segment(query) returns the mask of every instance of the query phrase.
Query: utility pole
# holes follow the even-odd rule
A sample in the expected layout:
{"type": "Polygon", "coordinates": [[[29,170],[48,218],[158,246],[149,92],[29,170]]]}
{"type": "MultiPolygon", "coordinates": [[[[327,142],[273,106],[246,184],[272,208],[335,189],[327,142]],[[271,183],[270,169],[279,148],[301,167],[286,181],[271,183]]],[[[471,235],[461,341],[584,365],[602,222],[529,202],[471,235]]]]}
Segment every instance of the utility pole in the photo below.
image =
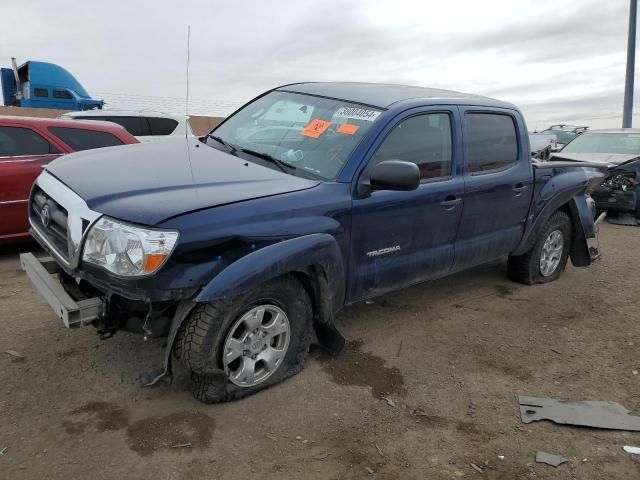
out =
{"type": "Polygon", "coordinates": [[[632,119],[634,88],[635,61],[636,39],[636,27],[637,5],[637,0],[630,0],[630,8],[629,21],[628,38],[627,57],[624,102],[623,113],[623,128],[630,128],[632,125],[632,119]]]}

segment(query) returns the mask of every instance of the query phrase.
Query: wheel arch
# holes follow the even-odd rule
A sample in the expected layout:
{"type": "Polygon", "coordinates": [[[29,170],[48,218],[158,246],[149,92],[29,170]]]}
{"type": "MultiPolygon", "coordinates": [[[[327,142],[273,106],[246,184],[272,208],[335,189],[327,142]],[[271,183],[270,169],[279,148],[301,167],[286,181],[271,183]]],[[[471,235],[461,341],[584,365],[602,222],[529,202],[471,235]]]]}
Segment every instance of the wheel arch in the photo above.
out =
{"type": "Polygon", "coordinates": [[[320,344],[332,354],[337,354],[342,350],[345,340],[334,325],[334,314],[343,306],[346,286],[343,258],[340,249],[334,237],[328,234],[319,233],[285,240],[256,251],[237,260],[213,278],[200,292],[194,300],[198,303],[210,302],[245,293],[263,283],[285,275],[292,275],[300,282],[307,292],[312,302],[314,330],[320,344]]]}
{"type": "Polygon", "coordinates": [[[555,201],[548,204],[526,228],[522,241],[512,255],[522,255],[532,248],[543,229],[547,220],[557,211],[565,213],[571,221],[572,231],[570,254],[571,263],[575,266],[587,266],[591,264],[591,259],[587,239],[595,237],[594,215],[595,215],[594,202],[588,194],[557,197],[555,201]]]}

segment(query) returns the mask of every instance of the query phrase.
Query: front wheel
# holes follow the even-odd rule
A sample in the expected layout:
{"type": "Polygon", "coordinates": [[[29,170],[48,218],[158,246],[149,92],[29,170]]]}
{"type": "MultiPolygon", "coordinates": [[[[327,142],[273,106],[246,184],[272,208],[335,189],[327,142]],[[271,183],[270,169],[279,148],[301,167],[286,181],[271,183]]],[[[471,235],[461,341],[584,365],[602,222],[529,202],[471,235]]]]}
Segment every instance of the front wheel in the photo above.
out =
{"type": "Polygon", "coordinates": [[[565,213],[558,211],[549,218],[542,232],[531,249],[523,255],[509,257],[508,268],[508,275],[513,280],[525,284],[546,283],[556,280],[564,270],[568,259],[572,235],[572,228],[571,221],[565,213]]]}
{"type": "Polygon", "coordinates": [[[248,293],[230,299],[211,302],[197,307],[186,321],[180,340],[180,360],[192,371],[192,386],[194,398],[205,403],[215,403],[244,398],[299,372],[303,367],[312,338],[312,314],[311,301],[303,286],[292,276],[286,276],[267,283],[248,293]]]}

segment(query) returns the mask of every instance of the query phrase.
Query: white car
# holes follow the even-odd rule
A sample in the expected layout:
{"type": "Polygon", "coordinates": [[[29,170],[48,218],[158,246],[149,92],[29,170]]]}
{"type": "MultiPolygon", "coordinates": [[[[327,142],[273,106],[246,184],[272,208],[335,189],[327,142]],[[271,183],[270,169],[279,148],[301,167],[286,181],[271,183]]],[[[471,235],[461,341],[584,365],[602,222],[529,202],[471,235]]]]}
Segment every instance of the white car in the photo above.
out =
{"type": "Polygon", "coordinates": [[[153,142],[178,136],[192,136],[193,134],[188,121],[188,117],[157,112],[147,111],[105,110],[93,110],[89,111],[76,111],[63,114],[60,118],[67,118],[85,120],[96,120],[113,122],[120,125],[124,128],[141,142],[153,142]]]}

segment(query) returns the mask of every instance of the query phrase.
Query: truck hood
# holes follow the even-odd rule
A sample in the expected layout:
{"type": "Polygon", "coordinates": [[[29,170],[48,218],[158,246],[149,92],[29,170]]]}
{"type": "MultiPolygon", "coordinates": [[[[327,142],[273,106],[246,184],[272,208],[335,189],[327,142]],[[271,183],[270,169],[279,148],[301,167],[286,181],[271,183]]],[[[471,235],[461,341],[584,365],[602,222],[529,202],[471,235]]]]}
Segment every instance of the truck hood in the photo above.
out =
{"type": "Polygon", "coordinates": [[[169,218],[196,210],[311,188],[318,185],[318,181],[296,177],[231,155],[204,144],[194,138],[176,138],[165,142],[140,144],[103,148],[66,155],[49,164],[46,170],[76,192],[92,210],[119,219],[140,224],[155,225],[169,218]]]}
{"type": "Polygon", "coordinates": [[[550,160],[564,160],[597,163],[604,165],[612,166],[619,165],[626,162],[640,157],[638,154],[622,154],[600,153],[570,153],[556,152],[558,153],[553,153],[550,160]]]}

